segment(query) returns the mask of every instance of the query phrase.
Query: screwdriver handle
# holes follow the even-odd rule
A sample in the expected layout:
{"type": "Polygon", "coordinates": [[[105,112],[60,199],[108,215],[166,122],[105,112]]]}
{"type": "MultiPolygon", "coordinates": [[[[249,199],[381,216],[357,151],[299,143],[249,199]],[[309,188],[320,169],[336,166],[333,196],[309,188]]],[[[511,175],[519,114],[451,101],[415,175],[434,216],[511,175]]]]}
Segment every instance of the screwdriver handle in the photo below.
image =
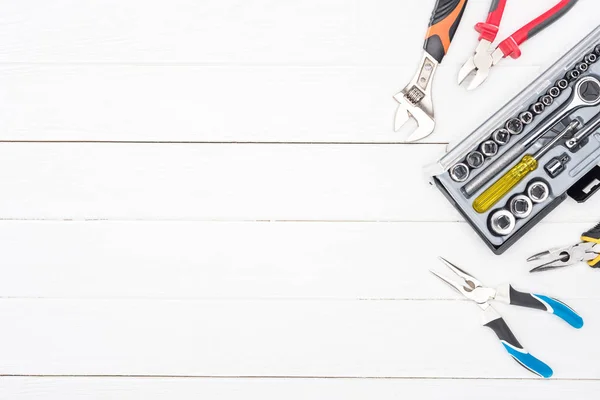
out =
{"type": "Polygon", "coordinates": [[[525,155],[519,163],[518,163],[486,190],[474,201],[473,206],[474,210],[480,213],[486,212],[500,200],[513,188],[527,176],[531,172],[537,169],[538,161],[531,155],[525,155]]]}
{"type": "Polygon", "coordinates": [[[468,0],[437,0],[433,11],[431,17],[425,41],[424,48],[438,63],[441,63],[448,50],[457,28],[462,18],[464,10],[468,0]]]}

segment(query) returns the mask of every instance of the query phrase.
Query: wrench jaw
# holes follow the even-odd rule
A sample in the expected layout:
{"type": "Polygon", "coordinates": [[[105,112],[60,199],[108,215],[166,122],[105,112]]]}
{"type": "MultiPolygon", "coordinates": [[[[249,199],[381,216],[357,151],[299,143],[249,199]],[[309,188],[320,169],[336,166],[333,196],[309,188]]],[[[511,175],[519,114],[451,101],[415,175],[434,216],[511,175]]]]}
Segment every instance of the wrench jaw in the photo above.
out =
{"type": "Polygon", "coordinates": [[[413,142],[418,141],[430,135],[435,128],[435,121],[432,114],[431,115],[423,109],[423,105],[415,105],[410,102],[402,92],[393,97],[398,101],[399,104],[395,119],[395,131],[399,131],[411,118],[415,120],[418,126],[417,129],[410,133],[410,134],[406,140],[408,142],[413,142]]]}
{"type": "Polygon", "coordinates": [[[416,74],[408,85],[399,93],[393,97],[400,104],[396,113],[394,130],[399,131],[412,117],[416,122],[419,127],[408,136],[407,142],[414,142],[422,139],[430,135],[433,131],[435,127],[431,89],[432,84],[435,72],[439,63],[425,51],[420,66],[416,74]]]}

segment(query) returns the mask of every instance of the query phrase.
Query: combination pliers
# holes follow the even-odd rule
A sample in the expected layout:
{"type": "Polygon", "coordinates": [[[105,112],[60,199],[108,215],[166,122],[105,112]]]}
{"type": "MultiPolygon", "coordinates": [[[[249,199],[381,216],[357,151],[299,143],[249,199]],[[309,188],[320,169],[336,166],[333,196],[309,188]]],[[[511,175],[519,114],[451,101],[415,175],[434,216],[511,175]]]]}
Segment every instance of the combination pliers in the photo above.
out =
{"type": "Polygon", "coordinates": [[[581,237],[581,242],[573,245],[549,250],[539,253],[528,258],[527,262],[534,262],[538,265],[529,272],[540,272],[564,267],[582,262],[586,262],[591,267],[596,268],[600,267],[600,223],[588,231],[583,233],[581,237]]]}
{"type": "Polygon", "coordinates": [[[553,372],[549,366],[526,351],[516,338],[502,317],[492,306],[489,302],[496,300],[508,304],[550,312],[561,318],[573,327],[578,329],[583,326],[583,319],[572,309],[564,303],[554,298],[537,294],[531,294],[517,291],[508,283],[495,288],[486,287],[474,277],[448,261],[440,257],[441,261],[454,273],[453,278],[443,276],[432,270],[431,272],[456,290],[468,299],[474,301],[483,311],[483,325],[493,330],[508,353],[522,366],[541,377],[548,378],[552,376],[553,372]]]}

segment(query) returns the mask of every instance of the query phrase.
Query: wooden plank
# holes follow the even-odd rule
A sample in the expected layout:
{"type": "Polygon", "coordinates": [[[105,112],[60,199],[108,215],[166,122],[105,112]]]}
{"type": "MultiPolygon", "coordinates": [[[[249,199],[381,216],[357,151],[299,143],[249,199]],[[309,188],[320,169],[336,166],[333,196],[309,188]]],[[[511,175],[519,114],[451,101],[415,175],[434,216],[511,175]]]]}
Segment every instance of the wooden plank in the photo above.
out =
{"type": "MultiPolygon", "coordinates": [[[[202,145],[176,144],[93,144],[5,143],[0,146],[0,175],[6,195],[0,198],[0,219],[208,220],[292,220],[379,221],[457,221],[462,220],[441,194],[427,183],[422,167],[438,158],[444,152],[444,146],[328,145],[246,145],[224,144],[202,145]]],[[[597,223],[600,197],[596,196],[583,206],[569,201],[549,216],[548,221],[597,223]]]]}
{"type": "MultiPolygon", "coordinates": [[[[232,0],[216,0],[197,2],[182,0],[145,2],[141,0],[72,2],[68,0],[48,2],[24,0],[17,2],[5,2],[0,23],[0,37],[4,38],[0,56],[0,62],[55,63],[187,63],[231,65],[380,65],[415,64],[420,52],[427,22],[434,4],[433,0],[412,3],[403,1],[385,2],[330,0],[326,1],[278,2],[259,0],[248,3],[232,0]]],[[[597,25],[595,1],[582,0],[573,11],[536,39],[535,44],[525,44],[523,58],[515,63],[522,65],[537,64],[551,55],[561,53],[597,25]],[[576,27],[578,32],[571,32],[570,27],[576,27]]],[[[471,0],[447,62],[458,65],[474,50],[477,35],[471,27],[485,18],[490,3],[485,0],[475,1],[471,0]]],[[[499,38],[504,37],[555,4],[555,0],[537,0],[508,5],[499,38]]]]}
{"type": "Polygon", "coordinates": [[[212,379],[208,378],[111,378],[14,377],[0,379],[0,396],[14,400],[60,399],[67,400],[100,400],[126,398],[142,398],[148,400],[195,400],[199,398],[230,400],[254,399],[277,400],[284,398],[291,400],[303,400],[308,398],[318,400],[332,399],[367,400],[376,397],[382,400],[393,400],[406,396],[427,400],[458,398],[465,400],[477,400],[484,398],[491,400],[502,400],[508,398],[516,400],[529,400],[533,391],[538,396],[547,400],[562,400],[571,396],[581,400],[594,400],[600,385],[599,381],[481,380],[439,380],[341,379],[251,379],[229,378],[212,379]]]}
{"type": "MultiPolygon", "coordinates": [[[[0,331],[0,373],[23,375],[107,375],[214,376],[342,377],[469,378],[532,378],[531,373],[515,363],[505,351],[492,331],[480,326],[478,320],[478,307],[465,301],[254,301],[61,300],[4,300],[0,301],[0,317],[7,322],[0,331]]],[[[556,317],[542,312],[506,306],[497,308],[503,313],[523,344],[554,368],[555,377],[561,379],[600,379],[600,369],[594,362],[600,355],[600,348],[591,345],[600,333],[600,327],[594,317],[600,304],[598,300],[565,299],[588,320],[584,329],[575,330],[556,317]]]]}
{"type": "MultiPolygon", "coordinates": [[[[44,65],[38,66],[0,66],[0,78],[4,83],[4,105],[0,110],[0,141],[61,141],[224,142],[403,142],[413,126],[408,126],[404,132],[393,132],[393,120],[398,104],[391,98],[414,74],[414,65],[401,67],[272,67],[130,66],[44,65]]],[[[436,120],[439,128],[425,142],[447,142],[471,132],[538,75],[539,67],[498,67],[497,75],[481,91],[469,92],[456,85],[457,67],[444,66],[439,69],[435,90],[436,120]],[[502,75],[514,77],[510,80],[502,79],[502,75]]]]}
{"type": "Polygon", "coordinates": [[[466,224],[446,223],[403,223],[187,222],[77,222],[1,221],[0,226],[0,274],[0,293],[1,297],[114,299],[137,298],[187,299],[260,299],[264,300],[307,299],[457,299],[457,295],[428,273],[430,268],[443,269],[436,257],[441,255],[457,263],[489,285],[510,281],[517,287],[565,298],[599,298],[595,271],[583,264],[560,271],[531,275],[525,258],[550,247],[575,243],[589,224],[542,224],[537,231],[526,237],[502,257],[493,256],[466,224]]]}

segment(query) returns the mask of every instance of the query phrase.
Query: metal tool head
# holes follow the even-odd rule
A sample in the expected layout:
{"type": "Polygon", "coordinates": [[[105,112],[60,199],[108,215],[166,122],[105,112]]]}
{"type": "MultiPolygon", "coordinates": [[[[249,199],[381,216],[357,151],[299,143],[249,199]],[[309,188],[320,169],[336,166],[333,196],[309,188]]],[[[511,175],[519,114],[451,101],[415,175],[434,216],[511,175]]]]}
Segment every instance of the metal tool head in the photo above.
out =
{"type": "Polygon", "coordinates": [[[540,272],[565,267],[579,263],[593,260],[600,255],[600,247],[596,243],[584,242],[580,242],[580,243],[570,246],[552,249],[536,254],[528,258],[527,261],[535,264],[537,266],[529,271],[531,272],[540,272]]]}
{"type": "Polygon", "coordinates": [[[415,120],[418,126],[407,138],[407,142],[412,142],[420,140],[430,135],[433,131],[435,127],[435,122],[432,107],[429,110],[425,107],[423,102],[417,103],[416,104],[411,100],[410,93],[403,91],[394,96],[394,97],[399,104],[396,114],[394,131],[399,131],[406,122],[411,118],[415,120]]]}
{"type": "Polygon", "coordinates": [[[484,286],[474,277],[442,257],[438,257],[455,275],[451,278],[440,274],[432,270],[429,271],[452,287],[464,296],[480,305],[486,304],[496,296],[496,290],[484,286]]]}
{"type": "Polygon", "coordinates": [[[421,63],[415,75],[408,85],[399,93],[394,96],[395,99],[399,104],[395,119],[395,131],[400,130],[405,123],[412,117],[416,122],[419,127],[408,136],[407,141],[412,142],[420,140],[428,136],[433,132],[435,125],[431,88],[435,72],[439,63],[425,51],[421,63]]]}
{"type": "Polygon", "coordinates": [[[468,59],[459,71],[458,78],[458,84],[461,85],[470,75],[472,78],[466,90],[473,90],[478,87],[487,79],[491,67],[499,62],[502,57],[502,53],[498,54],[499,49],[490,53],[491,42],[484,40],[480,40],[473,56],[468,59]]]}

